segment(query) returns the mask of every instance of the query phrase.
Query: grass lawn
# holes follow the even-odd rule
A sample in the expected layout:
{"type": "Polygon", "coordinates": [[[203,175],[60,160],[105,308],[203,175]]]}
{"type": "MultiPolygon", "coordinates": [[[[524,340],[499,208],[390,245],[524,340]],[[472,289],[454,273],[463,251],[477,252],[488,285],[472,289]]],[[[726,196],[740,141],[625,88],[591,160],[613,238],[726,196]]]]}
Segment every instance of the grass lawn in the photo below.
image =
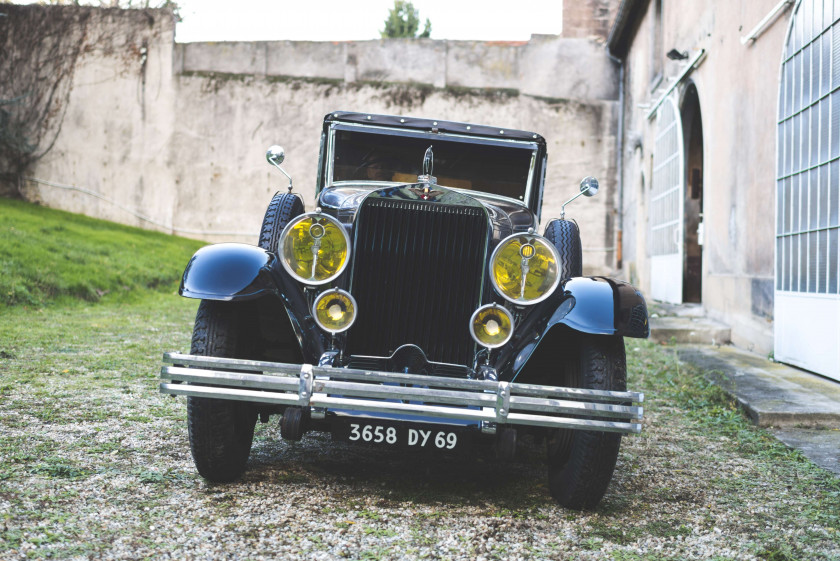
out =
{"type": "Polygon", "coordinates": [[[131,293],[141,289],[170,289],[176,287],[188,258],[204,243],[108,222],[15,200],[0,198],[0,307],[18,305],[38,306],[55,299],[81,299],[94,302],[106,294],[118,292],[131,293]]]}
{"type": "Polygon", "coordinates": [[[698,559],[840,559],[840,480],[748,423],[726,395],[676,359],[670,348],[628,339],[629,388],[645,392],[646,424],[642,435],[624,438],[617,468],[605,500],[595,512],[571,512],[556,505],[548,494],[540,451],[527,451],[517,463],[498,463],[476,458],[429,463],[424,457],[396,457],[393,452],[329,442],[329,436],[313,435],[294,445],[280,440],[276,422],[258,426],[248,472],[239,483],[211,486],[196,476],[188,450],[184,401],[157,393],[161,352],[187,349],[196,303],[176,296],[177,277],[197,243],[114,226],[61,213],[0,200],[0,214],[21,211],[21,221],[0,221],[4,239],[0,287],[15,287],[0,312],[0,558],[259,558],[399,558],[698,559]],[[28,252],[8,245],[8,238],[32,245],[58,225],[78,232],[64,237],[64,244],[96,246],[85,232],[93,232],[103,240],[123,239],[88,258],[89,269],[75,267],[87,250],[65,247],[75,260],[52,260],[49,286],[34,265],[15,262],[28,252]],[[83,271],[99,272],[109,262],[129,271],[98,286],[83,271]],[[63,288],[87,284],[104,292],[94,298],[83,290],[65,293],[63,288]],[[131,256],[119,256],[119,246],[132,248],[131,256]]]}

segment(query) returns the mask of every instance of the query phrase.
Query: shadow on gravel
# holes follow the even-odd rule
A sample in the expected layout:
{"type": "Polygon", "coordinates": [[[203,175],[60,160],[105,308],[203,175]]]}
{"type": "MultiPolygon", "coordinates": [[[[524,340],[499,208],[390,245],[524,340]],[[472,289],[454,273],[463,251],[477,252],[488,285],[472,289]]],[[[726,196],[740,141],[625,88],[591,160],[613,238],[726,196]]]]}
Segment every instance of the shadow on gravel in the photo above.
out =
{"type": "Polygon", "coordinates": [[[254,444],[244,482],[273,482],[279,484],[330,486],[340,495],[365,496],[393,503],[436,504],[444,502],[453,507],[492,503],[498,508],[514,510],[553,504],[546,485],[547,477],[543,449],[534,443],[521,446],[516,461],[506,462],[495,459],[491,449],[480,448],[468,455],[448,456],[434,453],[386,449],[370,446],[332,442],[328,435],[315,434],[306,436],[300,443],[289,443],[268,438],[254,444]]]}

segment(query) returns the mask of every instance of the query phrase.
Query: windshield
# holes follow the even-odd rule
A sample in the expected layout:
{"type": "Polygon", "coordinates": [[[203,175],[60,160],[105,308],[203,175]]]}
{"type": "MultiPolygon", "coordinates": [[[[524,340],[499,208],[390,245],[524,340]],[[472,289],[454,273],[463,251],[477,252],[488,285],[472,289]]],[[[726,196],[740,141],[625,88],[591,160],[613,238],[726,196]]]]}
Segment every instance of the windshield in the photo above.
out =
{"type": "Polygon", "coordinates": [[[391,131],[347,130],[336,129],[334,135],[333,182],[346,181],[386,181],[416,184],[418,175],[422,173],[422,162],[426,150],[431,144],[434,154],[433,174],[439,185],[500,195],[518,200],[525,200],[537,146],[527,143],[493,141],[483,142],[479,139],[404,133],[395,134],[391,131]]]}

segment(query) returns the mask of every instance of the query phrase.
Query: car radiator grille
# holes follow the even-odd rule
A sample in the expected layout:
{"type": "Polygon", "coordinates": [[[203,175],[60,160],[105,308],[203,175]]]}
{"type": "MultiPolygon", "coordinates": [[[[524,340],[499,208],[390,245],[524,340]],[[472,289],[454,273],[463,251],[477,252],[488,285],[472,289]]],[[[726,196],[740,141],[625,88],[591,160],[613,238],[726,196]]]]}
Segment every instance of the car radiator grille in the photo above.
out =
{"type": "Polygon", "coordinates": [[[468,321],[480,302],[486,250],[487,220],[483,209],[478,207],[454,206],[427,202],[372,198],[364,202],[357,217],[352,292],[358,304],[358,317],[348,336],[347,352],[351,355],[388,356],[401,345],[414,344],[421,348],[432,361],[472,365],[475,345],[469,333],[468,321]]]}

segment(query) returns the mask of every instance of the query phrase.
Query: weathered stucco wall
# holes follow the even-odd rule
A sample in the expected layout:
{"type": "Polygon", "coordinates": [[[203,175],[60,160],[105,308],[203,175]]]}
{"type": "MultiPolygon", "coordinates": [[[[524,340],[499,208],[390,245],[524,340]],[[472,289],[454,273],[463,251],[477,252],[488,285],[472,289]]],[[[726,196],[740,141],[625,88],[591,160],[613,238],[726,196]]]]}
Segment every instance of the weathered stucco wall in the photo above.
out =
{"type": "Polygon", "coordinates": [[[543,223],[559,214],[562,202],[575,193],[581,177],[595,175],[604,187],[597,198],[579,201],[569,208],[568,216],[578,220],[584,235],[585,271],[604,274],[613,268],[612,226],[615,185],[616,68],[599,44],[588,40],[541,37],[524,44],[506,44],[409,40],[324,43],[302,42],[175,44],[173,22],[168,12],[152,10],[105,18],[100,23],[132,38],[117,49],[103,50],[80,63],[63,129],[53,150],[37,166],[22,190],[28,197],[52,206],[127,223],[217,241],[231,240],[255,243],[264,210],[274,191],[285,188],[285,179],[265,162],[265,149],[276,142],[287,149],[286,170],[293,176],[297,190],[312,207],[322,118],[333,110],[396,114],[472,122],[536,131],[547,137],[549,157],[543,223]],[[57,185],[74,186],[110,199],[114,203],[57,185]]]}
{"type": "Polygon", "coordinates": [[[106,39],[78,63],[63,125],[55,146],[36,166],[21,190],[26,197],[54,207],[120,222],[147,227],[152,223],[140,220],[125,210],[129,209],[164,225],[171,225],[175,190],[172,181],[175,163],[170,156],[170,143],[175,120],[174,77],[171,71],[174,23],[170,13],[164,11],[95,10],[91,25],[100,26],[100,32],[91,34],[106,39]],[[101,195],[112,203],[86,193],[39,183],[34,180],[74,187],[101,195]]]}
{"type": "Polygon", "coordinates": [[[257,42],[189,43],[176,45],[176,72],[206,72],[317,78],[347,82],[414,83],[440,88],[451,87],[513,89],[523,94],[541,97],[583,100],[616,100],[618,95],[617,67],[605,54],[603,45],[591,39],[535,35],[529,42],[492,42],[419,39],[396,39],[342,42],[257,42]]]}
{"type": "MultiPolygon", "coordinates": [[[[543,222],[559,214],[561,202],[575,193],[580,179],[587,174],[603,177],[608,190],[613,169],[612,103],[583,104],[572,102],[552,104],[527,96],[498,93],[463,95],[440,89],[419,89],[411,86],[333,85],[295,80],[271,81],[255,77],[210,77],[198,75],[178,79],[178,126],[175,130],[171,155],[180,163],[175,177],[178,195],[174,211],[178,222],[204,230],[232,231],[247,223],[255,233],[270,196],[285,185],[285,178],[264,162],[265,147],[276,142],[286,149],[284,168],[294,177],[296,190],[304,195],[308,207],[312,207],[322,119],[327,112],[346,109],[495,124],[504,127],[539,131],[547,137],[549,154],[543,222]],[[226,131],[242,131],[231,135],[226,131]]],[[[605,265],[606,216],[609,196],[584,200],[569,207],[569,216],[577,219],[585,233],[584,247],[590,250],[586,262],[602,271],[605,265]]]]}
{"type": "Polygon", "coordinates": [[[626,60],[623,168],[625,276],[638,282],[644,291],[650,290],[649,207],[656,119],[647,120],[648,106],[658,95],[651,65],[656,58],[663,65],[665,80],[676,75],[685,63],[667,60],[664,53],[673,48],[693,54],[705,48],[707,56],[701,66],[692,72],[676,92],[681,108],[688,83],[697,87],[702,120],[703,138],[703,207],[705,242],[703,248],[702,302],[708,314],[730,324],[734,343],[766,354],[772,350],[772,311],[773,301],[775,150],[778,72],[789,13],[777,21],[752,45],[742,45],[740,39],[778,3],[773,0],[731,2],[722,0],[699,3],[662,2],[662,52],[653,53],[653,1],[638,27],[626,60]]]}

